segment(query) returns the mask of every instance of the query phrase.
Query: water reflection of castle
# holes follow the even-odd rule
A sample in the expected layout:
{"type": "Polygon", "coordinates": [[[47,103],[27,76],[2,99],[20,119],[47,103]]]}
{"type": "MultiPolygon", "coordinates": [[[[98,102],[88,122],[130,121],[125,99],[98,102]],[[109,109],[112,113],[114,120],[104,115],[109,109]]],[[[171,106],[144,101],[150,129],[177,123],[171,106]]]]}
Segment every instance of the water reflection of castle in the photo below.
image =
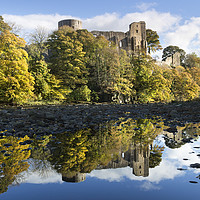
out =
{"type": "Polygon", "coordinates": [[[62,174],[62,181],[74,183],[77,183],[82,182],[86,180],[86,174],[84,173],[77,172],[74,174],[62,174]]]}
{"type": "MultiPolygon", "coordinates": [[[[124,152],[119,152],[119,155],[117,159],[113,161],[110,161],[106,166],[102,165],[100,165],[95,169],[97,170],[106,169],[110,169],[123,168],[128,166],[132,168],[133,170],[133,174],[136,176],[141,176],[145,177],[149,176],[149,162],[150,152],[149,145],[137,144],[132,144],[127,152],[123,153],[124,152]]],[[[62,180],[66,182],[77,183],[85,181],[86,177],[86,173],[82,173],[78,172],[74,174],[62,174],[62,180]]]]}
{"type": "MultiPolygon", "coordinates": [[[[129,150],[125,152],[121,151],[119,152],[118,157],[118,158],[114,160],[114,159],[109,162],[106,166],[104,165],[99,165],[96,169],[96,170],[107,169],[112,169],[130,167],[133,169],[132,173],[136,176],[141,176],[145,177],[149,176],[150,158],[150,149],[151,144],[143,145],[145,144],[139,143],[134,143],[130,145],[129,150]]],[[[196,138],[200,133],[196,129],[199,125],[195,127],[186,127],[188,128],[182,127],[170,128],[166,130],[161,132],[160,134],[162,134],[164,138],[166,146],[170,148],[178,148],[182,145],[188,142],[193,138],[196,138]]],[[[78,172],[73,175],[65,174],[63,174],[62,180],[68,182],[72,182],[76,183],[84,181],[86,178],[86,173],[82,173],[78,172]]]]}
{"type": "Polygon", "coordinates": [[[110,161],[107,166],[103,166],[101,164],[97,169],[97,170],[102,169],[117,168],[121,168],[129,166],[130,167],[133,169],[133,174],[137,176],[141,176],[146,177],[149,175],[149,162],[150,152],[149,145],[138,144],[134,144],[132,145],[131,145],[128,151],[124,153],[120,152],[119,155],[118,159],[114,161],[110,161]]]}

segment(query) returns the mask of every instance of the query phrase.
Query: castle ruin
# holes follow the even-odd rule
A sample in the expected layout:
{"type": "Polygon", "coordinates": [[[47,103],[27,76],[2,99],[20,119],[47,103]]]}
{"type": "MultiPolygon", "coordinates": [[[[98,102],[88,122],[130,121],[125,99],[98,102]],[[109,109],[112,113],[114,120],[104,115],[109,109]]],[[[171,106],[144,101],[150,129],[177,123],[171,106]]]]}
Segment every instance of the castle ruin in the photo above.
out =
{"type": "Polygon", "coordinates": [[[105,31],[92,31],[91,33],[96,36],[103,36],[109,41],[111,41],[115,43],[118,47],[123,49],[127,51],[128,52],[132,52],[132,53],[137,55],[143,52],[146,53],[147,51],[146,31],[146,23],[143,21],[139,21],[141,22],[134,22],[129,25],[129,31],[125,33],[123,32],[105,31]]]}
{"type": "MultiPolygon", "coordinates": [[[[146,24],[143,20],[139,22],[134,22],[129,25],[129,31],[125,32],[105,31],[91,31],[91,33],[95,36],[104,36],[108,41],[113,42],[116,44],[119,49],[123,49],[132,54],[137,55],[138,55],[142,53],[147,53],[147,49],[146,30],[146,24]]],[[[80,20],[74,19],[65,19],[67,20],[62,20],[58,22],[58,28],[60,28],[64,26],[68,26],[72,28],[76,31],[82,29],[82,23],[80,20]]],[[[163,67],[164,66],[173,66],[175,67],[180,65],[180,52],[179,54],[178,52],[173,55],[172,56],[167,58],[166,60],[161,62],[157,62],[157,64],[163,67]]]]}
{"type": "MultiPolygon", "coordinates": [[[[142,52],[146,53],[147,51],[146,31],[146,23],[143,21],[139,22],[134,22],[129,25],[129,31],[125,33],[124,32],[104,31],[92,31],[91,33],[95,36],[103,36],[109,41],[113,42],[120,48],[137,55],[141,53],[142,52]]],[[[76,30],[82,29],[82,23],[80,20],[70,19],[66,19],[68,20],[63,20],[58,22],[58,28],[60,28],[63,26],[67,26],[71,27],[75,30],[76,30]]]]}

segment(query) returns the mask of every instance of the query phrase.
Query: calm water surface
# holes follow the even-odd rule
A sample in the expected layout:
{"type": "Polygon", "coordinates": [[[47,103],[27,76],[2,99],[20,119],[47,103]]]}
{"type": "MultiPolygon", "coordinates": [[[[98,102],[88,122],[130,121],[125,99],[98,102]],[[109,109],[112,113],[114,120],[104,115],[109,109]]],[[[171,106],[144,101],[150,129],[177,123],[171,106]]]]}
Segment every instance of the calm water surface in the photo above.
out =
{"type": "Polygon", "coordinates": [[[19,138],[11,136],[8,137],[2,136],[0,140],[0,199],[4,200],[49,199],[47,200],[64,199],[74,200],[83,199],[89,200],[124,199],[192,199],[199,199],[200,183],[199,177],[200,173],[200,169],[191,167],[190,164],[200,163],[200,124],[186,124],[174,130],[168,129],[160,119],[140,119],[136,120],[128,119],[121,119],[100,126],[78,131],[75,133],[66,132],[61,134],[44,136],[39,136],[19,138]]]}

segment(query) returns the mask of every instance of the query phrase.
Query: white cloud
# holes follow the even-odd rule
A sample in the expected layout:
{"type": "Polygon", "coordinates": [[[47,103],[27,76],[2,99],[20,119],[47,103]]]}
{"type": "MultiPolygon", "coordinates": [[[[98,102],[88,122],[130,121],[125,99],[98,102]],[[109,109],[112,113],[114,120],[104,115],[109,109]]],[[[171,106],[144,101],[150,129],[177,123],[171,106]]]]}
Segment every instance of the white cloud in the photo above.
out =
{"type": "Polygon", "coordinates": [[[137,5],[136,7],[142,11],[145,11],[157,5],[157,3],[156,2],[148,3],[143,3],[145,2],[142,3],[137,5]]]}
{"type": "MultiPolygon", "coordinates": [[[[96,16],[92,18],[81,19],[75,16],[59,15],[60,14],[44,15],[37,14],[31,15],[26,15],[22,16],[18,15],[12,15],[4,14],[3,16],[6,21],[14,22],[19,25],[23,27],[23,32],[22,37],[24,37],[25,33],[29,33],[39,26],[43,27],[50,31],[57,29],[57,22],[63,19],[74,18],[82,20],[83,24],[83,28],[87,29],[90,31],[94,30],[111,31],[121,31],[126,32],[129,28],[129,24],[136,21],[146,21],[147,27],[158,32],[162,46],[164,47],[171,45],[178,46],[186,51],[187,53],[194,52],[200,53],[199,44],[200,46],[200,17],[194,17],[185,21],[183,20],[181,16],[171,14],[170,12],[159,12],[154,9],[149,9],[150,7],[155,6],[155,3],[151,3],[147,4],[144,3],[139,5],[143,11],[139,12],[129,13],[121,17],[118,13],[107,13],[100,15],[96,16]]],[[[27,39],[27,37],[24,38],[27,39]]]]}
{"type": "Polygon", "coordinates": [[[189,20],[188,20],[182,25],[177,26],[176,30],[170,32],[166,34],[165,39],[166,37],[166,43],[170,45],[173,45],[171,44],[178,46],[188,52],[195,51],[193,50],[200,52],[199,46],[200,44],[200,17],[194,17],[189,20]]]}
{"type": "MultiPolygon", "coordinates": [[[[95,29],[102,30],[124,31],[128,31],[129,24],[135,21],[146,21],[147,27],[155,30],[159,32],[162,32],[170,30],[180,22],[180,16],[174,16],[169,13],[161,13],[154,10],[150,10],[150,11],[131,13],[121,16],[116,13],[105,13],[105,14],[86,19],[79,19],[83,21],[83,27],[91,31],[95,29]],[[165,21],[165,23],[162,22],[165,21]]],[[[34,29],[38,26],[43,26],[50,30],[54,30],[57,29],[57,22],[63,19],[74,18],[78,17],[61,15],[57,14],[53,15],[24,15],[25,16],[9,15],[5,14],[3,16],[6,21],[14,22],[19,25],[23,27],[25,31],[30,31],[34,29]]]]}

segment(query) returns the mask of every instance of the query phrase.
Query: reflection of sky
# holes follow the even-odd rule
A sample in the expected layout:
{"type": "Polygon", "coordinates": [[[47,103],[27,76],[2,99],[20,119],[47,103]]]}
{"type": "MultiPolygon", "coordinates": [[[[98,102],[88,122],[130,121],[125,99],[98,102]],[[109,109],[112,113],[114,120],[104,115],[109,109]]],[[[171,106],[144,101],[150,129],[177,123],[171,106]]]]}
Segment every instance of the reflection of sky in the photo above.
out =
{"type": "MultiPolygon", "coordinates": [[[[52,200],[58,199],[60,200],[64,200],[68,199],[73,200],[85,199],[90,200],[108,200],[113,199],[117,200],[128,199],[138,199],[142,200],[151,199],[158,200],[181,199],[183,200],[192,198],[197,200],[199,197],[199,184],[190,184],[189,181],[194,180],[198,181],[196,173],[200,174],[200,170],[196,170],[188,167],[192,163],[200,162],[196,154],[200,152],[199,150],[192,147],[200,146],[200,140],[192,144],[186,144],[178,149],[172,149],[166,148],[163,154],[163,159],[159,166],[151,169],[149,177],[138,177],[132,174],[132,170],[130,167],[114,169],[93,170],[90,174],[87,174],[86,180],[83,182],[74,184],[72,183],[62,182],[62,176],[56,172],[48,162],[46,163],[45,174],[44,172],[44,168],[40,168],[40,170],[36,170],[36,164],[34,167],[34,160],[29,159],[31,166],[27,172],[22,173],[24,179],[21,179],[19,187],[10,187],[6,193],[0,194],[0,199],[7,200],[36,200],[34,199],[41,200],[45,199],[52,200]],[[186,171],[181,171],[176,169],[181,167],[189,169],[186,171]],[[183,158],[189,159],[189,161],[184,161],[183,158]],[[197,153],[191,154],[189,153],[194,151],[197,153]]],[[[156,143],[160,145],[164,143],[164,139],[160,137],[156,142],[156,143]]]]}
{"type": "MultiPolygon", "coordinates": [[[[88,177],[91,177],[109,181],[110,182],[115,182],[113,181],[119,182],[125,180],[125,179],[141,181],[145,181],[141,187],[146,190],[151,189],[155,189],[155,190],[159,189],[159,187],[153,184],[158,184],[162,181],[167,180],[172,180],[177,177],[179,176],[183,176],[189,171],[197,174],[200,173],[200,169],[193,169],[188,166],[193,163],[200,163],[200,158],[196,155],[200,152],[200,148],[199,150],[194,148],[195,147],[200,146],[200,138],[199,140],[194,142],[195,143],[188,143],[176,149],[171,149],[166,147],[165,150],[163,154],[162,161],[159,166],[157,166],[154,168],[150,168],[150,172],[148,177],[138,177],[132,174],[132,169],[128,167],[124,168],[117,169],[113,169],[95,170],[88,174],[88,177]],[[177,168],[182,168],[188,170],[177,170],[177,168]],[[184,160],[182,159],[186,158],[189,160],[184,160]],[[191,152],[195,152],[196,153],[191,153],[191,152]]],[[[164,146],[164,139],[160,137],[159,138],[159,145],[163,144],[164,146]]]]}
{"type": "Polygon", "coordinates": [[[25,173],[23,178],[24,178],[23,184],[24,183],[28,183],[39,184],[56,183],[62,183],[62,175],[57,173],[53,170],[49,172],[48,177],[41,177],[41,175],[39,171],[33,172],[35,173],[29,172],[30,173],[25,173]]]}
{"type": "MultiPolygon", "coordinates": [[[[133,181],[144,181],[141,187],[146,190],[151,189],[160,189],[156,185],[165,180],[172,180],[177,177],[183,176],[189,171],[196,173],[200,173],[200,170],[190,168],[189,165],[193,163],[199,163],[200,159],[197,155],[200,151],[200,149],[195,149],[196,146],[200,146],[200,139],[192,143],[188,143],[176,149],[171,149],[166,147],[163,156],[162,161],[159,166],[157,166],[154,168],[150,168],[150,172],[148,177],[142,177],[136,176],[132,174],[132,170],[130,167],[114,169],[110,169],[94,170],[89,174],[87,174],[87,178],[95,178],[106,181],[111,182],[123,182],[127,179],[133,181]],[[177,168],[182,168],[187,169],[187,171],[183,170],[184,171],[177,170],[177,168]],[[190,160],[182,160],[185,158],[190,160]],[[196,153],[190,153],[194,151],[196,153]]],[[[48,177],[42,177],[40,171],[33,172],[30,168],[29,171],[24,173],[23,183],[32,183],[36,184],[53,183],[62,183],[62,178],[61,174],[58,174],[54,169],[48,168],[48,177]]],[[[157,141],[160,145],[164,144],[164,139],[160,136],[157,141]]]]}
{"type": "Polygon", "coordinates": [[[62,183],[62,175],[56,172],[56,170],[54,170],[49,162],[46,162],[45,170],[44,168],[42,168],[38,169],[38,170],[33,167],[34,165],[35,160],[33,159],[29,159],[29,162],[30,166],[28,170],[20,174],[24,178],[21,181],[21,183],[26,183],[39,184],[56,183],[62,183]]]}

